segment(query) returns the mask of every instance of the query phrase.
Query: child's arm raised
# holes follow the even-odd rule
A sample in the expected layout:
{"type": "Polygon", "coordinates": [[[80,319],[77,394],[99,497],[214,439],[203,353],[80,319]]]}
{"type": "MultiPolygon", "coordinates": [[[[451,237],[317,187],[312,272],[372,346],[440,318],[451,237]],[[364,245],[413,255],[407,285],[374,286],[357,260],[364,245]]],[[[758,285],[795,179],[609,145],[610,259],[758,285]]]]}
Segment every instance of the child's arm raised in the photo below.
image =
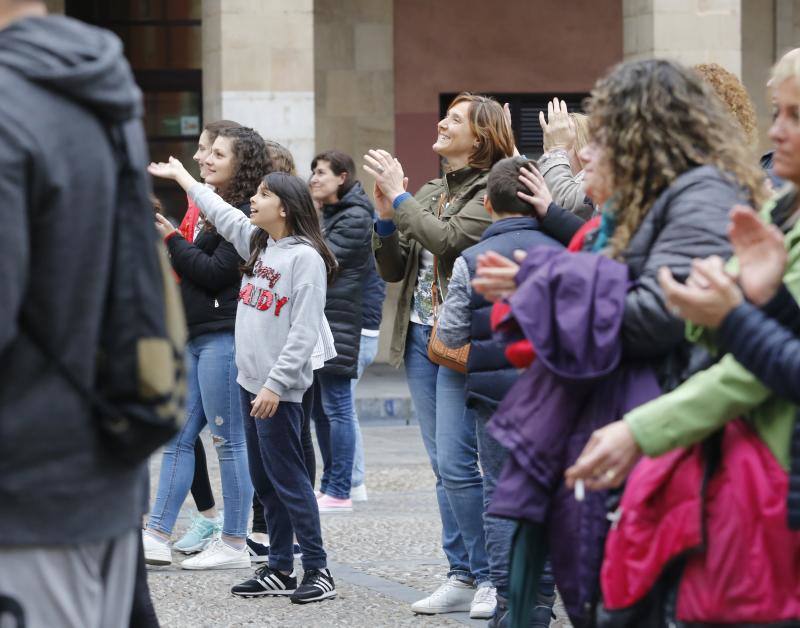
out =
{"type": "Polygon", "coordinates": [[[186,170],[180,161],[170,156],[168,163],[151,163],[148,167],[148,172],[154,176],[176,181],[187,193],[198,208],[215,227],[218,233],[233,245],[240,257],[247,259],[250,255],[250,243],[252,234],[256,227],[251,224],[249,218],[238,209],[228,204],[210,189],[196,181],[186,170]]]}

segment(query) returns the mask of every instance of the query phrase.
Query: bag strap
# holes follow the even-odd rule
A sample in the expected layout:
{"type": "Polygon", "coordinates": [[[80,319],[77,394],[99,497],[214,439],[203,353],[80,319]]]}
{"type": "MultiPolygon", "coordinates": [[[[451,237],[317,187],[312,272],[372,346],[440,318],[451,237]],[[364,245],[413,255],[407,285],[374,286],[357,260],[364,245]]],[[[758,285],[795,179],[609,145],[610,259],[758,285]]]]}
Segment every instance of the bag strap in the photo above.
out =
{"type": "Polygon", "coordinates": [[[34,346],[55,368],[58,373],[74,390],[88,406],[101,411],[107,414],[109,410],[108,404],[80,381],[75,374],[48,345],[38,334],[26,317],[20,316],[19,327],[22,332],[34,346]]]}
{"type": "MultiPolygon", "coordinates": [[[[438,309],[439,301],[438,297],[439,293],[438,282],[438,258],[433,255],[433,280],[431,285],[432,299],[432,310],[434,321],[438,320],[438,309]]],[[[437,219],[441,220],[441,215],[446,202],[446,191],[441,193],[436,213],[437,219]]]]}

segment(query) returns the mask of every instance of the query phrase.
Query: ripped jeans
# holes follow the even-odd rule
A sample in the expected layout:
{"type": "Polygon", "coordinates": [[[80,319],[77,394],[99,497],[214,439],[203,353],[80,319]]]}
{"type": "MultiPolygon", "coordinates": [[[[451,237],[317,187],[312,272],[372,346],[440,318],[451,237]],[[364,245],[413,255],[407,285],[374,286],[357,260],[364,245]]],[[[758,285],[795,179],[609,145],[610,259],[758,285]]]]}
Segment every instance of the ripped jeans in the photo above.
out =
{"type": "Polygon", "coordinates": [[[234,334],[231,330],[204,334],[190,340],[186,349],[187,375],[186,421],[179,433],[164,449],[156,498],[147,527],[166,534],[171,534],[182,505],[190,490],[194,469],[194,443],[203,428],[208,424],[219,461],[224,509],[223,534],[245,539],[253,492],[249,471],[243,419],[246,410],[242,408],[235,364],[234,334]]]}

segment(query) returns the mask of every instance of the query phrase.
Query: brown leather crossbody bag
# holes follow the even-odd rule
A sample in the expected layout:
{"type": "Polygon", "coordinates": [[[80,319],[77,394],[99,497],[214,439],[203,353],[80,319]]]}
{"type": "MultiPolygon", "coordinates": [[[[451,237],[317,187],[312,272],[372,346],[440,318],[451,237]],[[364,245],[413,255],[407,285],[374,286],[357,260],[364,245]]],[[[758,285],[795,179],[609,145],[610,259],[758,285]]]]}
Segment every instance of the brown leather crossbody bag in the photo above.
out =
{"type": "MultiPolygon", "coordinates": [[[[455,349],[448,348],[437,336],[439,296],[438,279],[438,260],[434,255],[433,268],[432,297],[432,305],[434,322],[428,346],[428,358],[434,363],[451,369],[465,375],[470,348],[469,343],[455,349]]],[[[445,193],[441,196],[436,216],[440,219],[445,202],[445,193]]]]}

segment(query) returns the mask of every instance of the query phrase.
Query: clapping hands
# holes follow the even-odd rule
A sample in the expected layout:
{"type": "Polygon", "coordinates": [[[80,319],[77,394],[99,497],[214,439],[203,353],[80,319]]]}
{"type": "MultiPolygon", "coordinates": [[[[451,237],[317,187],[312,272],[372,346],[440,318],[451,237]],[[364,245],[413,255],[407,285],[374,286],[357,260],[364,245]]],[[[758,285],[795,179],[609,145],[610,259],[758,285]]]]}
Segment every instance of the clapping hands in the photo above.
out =
{"type": "Polygon", "coordinates": [[[739,263],[738,282],[747,299],[757,306],[765,305],[776,293],[781,285],[788,258],[783,235],[777,227],[764,223],[752,208],[740,205],[733,208],[731,214],[731,222],[728,229],[730,240],[739,263]]]}
{"type": "Polygon", "coordinates": [[[539,119],[543,134],[543,150],[546,152],[557,149],[570,150],[574,145],[576,133],[574,124],[570,117],[565,101],[554,98],[548,105],[547,118],[543,111],[539,111],[539,119]]]}
{"type": "Polygon", "coordinates": [[[394,215],[394,209],[392,205],[394,199],[406,190],[408,183],[408,179],[405,175],[400,161],[385,150],[379,149],[371,149],[364,156],[365,163],[362,169],[375,178],[374,193],[377,213],[381,219],[388,220],[392,219],[394,215]]]}

